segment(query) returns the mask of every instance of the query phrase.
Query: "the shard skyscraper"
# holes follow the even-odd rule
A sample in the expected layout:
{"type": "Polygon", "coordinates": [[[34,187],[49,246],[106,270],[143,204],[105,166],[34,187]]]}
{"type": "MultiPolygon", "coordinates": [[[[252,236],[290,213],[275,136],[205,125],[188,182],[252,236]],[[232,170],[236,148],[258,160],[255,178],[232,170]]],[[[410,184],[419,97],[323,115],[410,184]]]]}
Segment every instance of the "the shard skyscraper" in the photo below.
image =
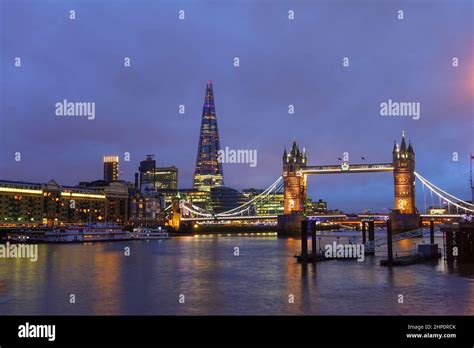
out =
{"type": "Polygon", "coordinates": [[[208,80],[206,87],[205,99],[203,108],[201,125],[194,179],[194,188],[201,190],[208,191],[213,187],[224,186],[222,163],[218,163],[218,152],[220,148],[219,138],[215,108],[212,82],[208,80]]]}

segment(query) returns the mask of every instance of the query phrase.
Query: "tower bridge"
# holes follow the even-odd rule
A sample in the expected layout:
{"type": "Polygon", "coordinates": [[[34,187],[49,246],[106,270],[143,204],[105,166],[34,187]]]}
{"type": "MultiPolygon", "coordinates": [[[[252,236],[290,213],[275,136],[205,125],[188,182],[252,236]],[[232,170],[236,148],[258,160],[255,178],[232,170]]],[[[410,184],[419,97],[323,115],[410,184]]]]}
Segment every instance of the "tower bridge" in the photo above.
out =
{"type": "Polygon", "coordinates": [[[345,163],[347,164],[337,165],[311,166],[307,166],[300,171],[304,174],[328,174],[351,173],[361,173],[384,172],[394,172],[394,167],[392,163],[370,164],[353,164],[345,163]]]}
{"type": "MultiPolygon", "coordinates": [[[[325,165],[308,165],[305,148],[301,152],[295,141],[288,153],[285,148],[282,158],[283,174],[279,177],[264,191],[249,201],[233,209],[217,214],[206,210],[187,201],[175,202],[166,209],[172,208],[172,220],[174,226],[179,226],[179,221],[200,222],[232,221],[236,223],[240,221],[277,221],[280,234],[285,235],[300,232],[301,222],[305,217],[305,205],[307,198],[307,175],[373,173],[392,172],[394,185],[393,194],[393,212],[385,215],[357,215],[357,219],[362,220],[368,218],[374,220],[390,217],[393,224],[393,230],[397,232],[415,229],[419,227],[422,219],[462,219],[467,215],[453,214],[435,215],[419,214],[416,205],[415,181],[417,179],[436,196],[441,200],[457,208],[462,213],[469,215],[474,213],[474,205],[464,201],[448,193],[432,183],[415,171],[415,154],[413,144],[409,141],[408,146],[403,132],[400,144],[394,142],[392,153],[392,161],[383,163],[360,163],[354,164],[344,161],[339,164],[325,165]],[[255,214],[255,207],[264,202],[272,195],[279,192],[283,192],[284,215],[275,215],[259,216],[255,214]]],[[[345,214],[338,216],[327,216],[328,219],[349,219],[345,214]]],[[[318,215],[314,218],[324,219],[324,215],[318,215]]]]}
{"type": "Polygon", "coordinates": [[[350,164],[347,160],[338,165],[310,166],[307,165],[307,158],[305,148],[302,152],[294,141],[290,153],[285,150],[283,154],[284,206],[284,211],[285,215],[296,213],[300,213],[304,211],[307,194],[307,175],[332,174],[370,173],[385,172],[392,172],[394,180],[394,209],[398,211],[402,214],[416,214],[415,199],[415,154],[412,144],[406,145],[405,136],[403,132],[400,147],[395,141],[392,153],[392,163],[358,164],[350,164]]]}

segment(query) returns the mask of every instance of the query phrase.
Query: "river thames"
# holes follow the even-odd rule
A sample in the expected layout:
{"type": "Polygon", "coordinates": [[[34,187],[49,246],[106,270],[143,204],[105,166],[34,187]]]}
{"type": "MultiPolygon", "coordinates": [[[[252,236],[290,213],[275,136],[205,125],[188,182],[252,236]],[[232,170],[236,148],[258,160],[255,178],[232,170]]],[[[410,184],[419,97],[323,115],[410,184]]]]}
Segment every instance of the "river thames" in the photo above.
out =
{"type": "MultiPolygon", "coordinates": [[[[375,256],[366,256],[363,262],[352,260],[333,260],[302,266],[292,257],[300,248],[300,240],[280,239],[274,235],[261,234],[252,236],[210,236],[176,237],[170,240],[133,241],[87,244],[41,244],[38,249],[39,255],[37,263],[26,259],[0,259],[0,315],[78,315],[258,315],[414,315],[423,314],[446,315],[474,315],[474,268],[461,268],[449,268],[443,259],[422,264],[390,268],[379,266],[380,259],[384,257],[384,249],[379,249],[375,256]],[[130,247],[130,256],[125,256],[125,247],[130,247]],[[75,303],[70,303],[71,294],[75,295],[75,303]],[[399,295],[403,295],[403,303],[399,303],[399,295]],[[240,255],[234,255],[237,246],[240,255]]],[[[397,253],[413,251],[416,243],[423,243],[421,237],[395,243],[397,253]]],[[[338,232],[341,243],[348,240],[346,236],[357,236],[359,232],[338,232]]],[[[336,237],[323,237],[322,245],[335,241],[336,237]]],[[[442,246],[442,238],[438,235],[435,242],[442,246]]],[[[383,236],[385,232],[377,230],[376,238],[383,236]]]]}

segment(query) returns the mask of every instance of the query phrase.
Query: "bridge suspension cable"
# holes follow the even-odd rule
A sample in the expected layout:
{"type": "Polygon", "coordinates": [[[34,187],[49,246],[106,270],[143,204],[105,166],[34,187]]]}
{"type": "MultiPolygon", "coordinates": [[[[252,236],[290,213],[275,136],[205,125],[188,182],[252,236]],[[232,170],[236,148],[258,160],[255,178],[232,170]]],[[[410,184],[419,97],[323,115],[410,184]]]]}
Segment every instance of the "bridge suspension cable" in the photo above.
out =
{"type": "MultiPolygon", "coordinates": [[[[262,201],[272,193],[277,192],[283,187],[283,179],[281,175],[279,178],[266,189],[251,200],[237,207],[221,213],[217,214],[211,213],[200,207],[195,205],[190,202],[180,204],[181,208],[186,210],[196,215],[209,218],[216,217],[230,217],[239,215],[246,211],[248,212],[253,205],[257,204],[262,201]]],[[[171,205],[168,205],[165,210],[171,209],[171,205]]]]}
{"type": "Polygon", "coordinates": [[[270,193],[278,191],[283,186],[283,179],[281,175],[276,181],[265,190],[261,193],[248,202],[245,203],[237,207],[222,213],[216,214],[217,217],[226,217],[238,215],[248,209],[253,204],[266,198],[270,193]]]}
{"type": "Polygon", "coordinates": [[[432,193],[435,193],[439,198],[444,200],[449,203],[459,208],[469,212],[474,212],[474,209],[472,208],[474,205],[464,201],[442,190],[438,187],[433,184],[416,172],[415,171],[415,175],[422,183],[422,184],[428,187],[432,193]],[[461,202],[467,206],[463,206],[451,200],[452,199],[458,201],[456,202],[461,202]]]}
{"type": "Polygon", "coordinates": [[[456,200],[463,202],[463,204],[474,207],[474,204],[469,203],[462,200],[453,195],[449,194],[448,192],[444,191],[435,185],[430,182],[425,178],[420,175],[419,173],[415,172],[415,175],[421,180],[423,180],[428,183],[434,188],[440,192],[456,200]]]}
{"type": "Polygon", "coordinates": [[[204,213],[199,211],[194,208],[197,207],[191,204],[191,207],[183,203],[182,208],[187,210],[192,213],[199,216],[208,217],[212,217],[213,215],[209,213],[204,213]]]}

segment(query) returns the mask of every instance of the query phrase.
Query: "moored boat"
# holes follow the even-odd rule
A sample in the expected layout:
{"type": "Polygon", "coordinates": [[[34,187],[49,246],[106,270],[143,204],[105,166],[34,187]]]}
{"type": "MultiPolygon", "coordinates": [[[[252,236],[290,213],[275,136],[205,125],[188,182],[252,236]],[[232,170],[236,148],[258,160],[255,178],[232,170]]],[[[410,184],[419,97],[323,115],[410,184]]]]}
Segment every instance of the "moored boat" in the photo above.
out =
{"type": "Polygon", "coordinates": [[[44,233],[44,242],[49,243],[63,243],[86,242],[113,241],[117,241],[130,240],[132,237],[131,233],[123,230],[121,226],[106,224],[90,224],[82,226],[77,226],[59,227],[44,233]]]}

